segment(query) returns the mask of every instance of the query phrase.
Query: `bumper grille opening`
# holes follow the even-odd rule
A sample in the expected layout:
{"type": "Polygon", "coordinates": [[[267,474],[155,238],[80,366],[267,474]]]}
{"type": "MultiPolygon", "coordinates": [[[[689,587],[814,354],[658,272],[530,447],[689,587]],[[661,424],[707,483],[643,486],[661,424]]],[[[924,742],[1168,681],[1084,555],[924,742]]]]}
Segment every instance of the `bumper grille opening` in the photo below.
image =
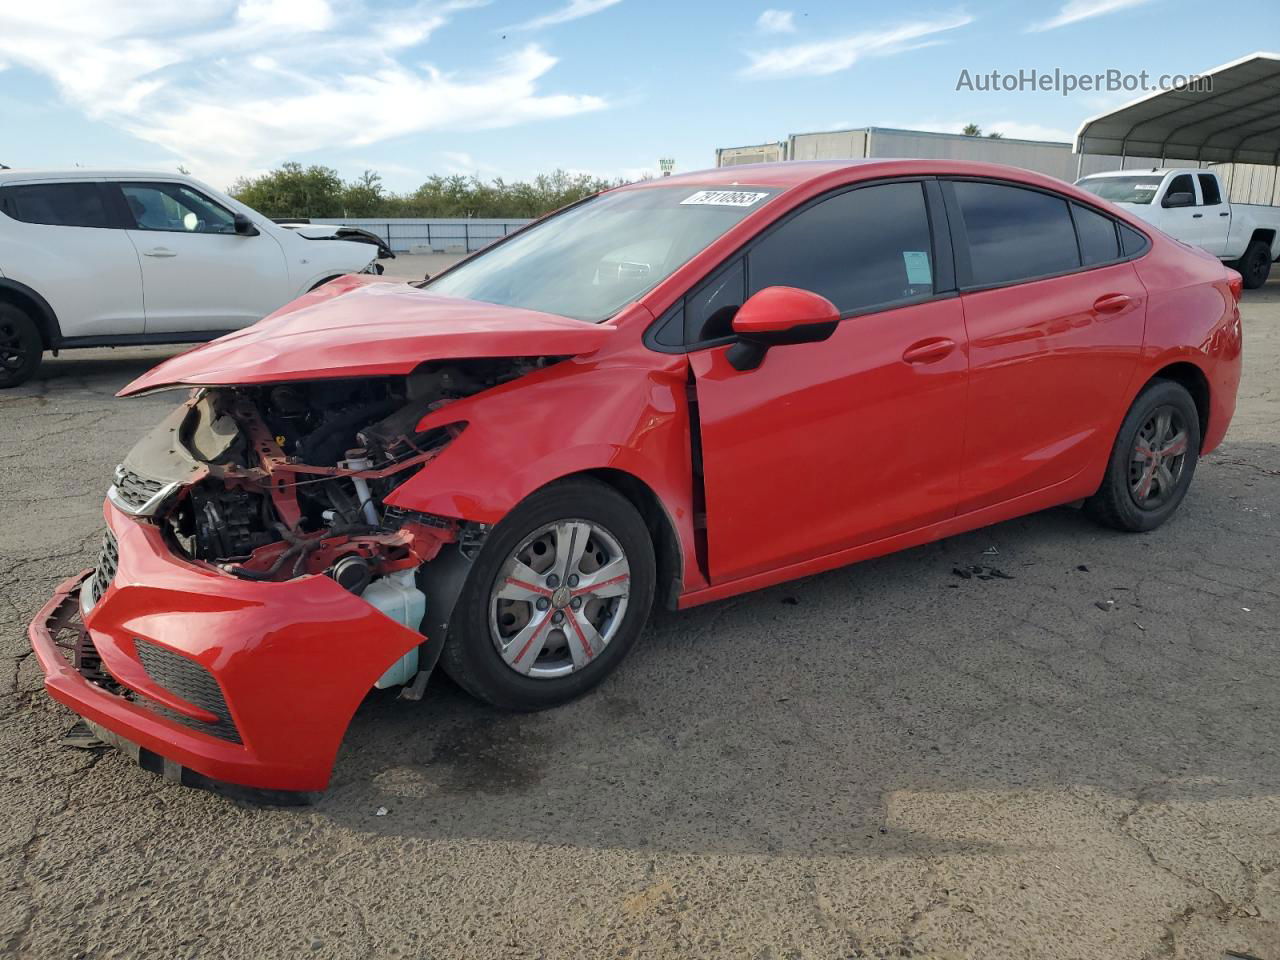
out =
{"type": "Polygon", "coordinates": [[[186,727],[235,743],[242,742],[217,681],[212,674],[195,661],[139,638],[135,638],[135,647],[138,657],[149,677],[160,686],[186,701],[218,717],[218,722],[214,724],[205,723],[186,716],[148,699],[146,703],[148,708],[186,727]]]}
{"type": "Polygon", "coordinates": [[[112,531],[108,530],[104,532],[98,559],[92,580],[89,585],[90,591],[89,601],[95,604],[113,581],[117,571],[118,563],[118,550],[117,541],[112,531]]]}

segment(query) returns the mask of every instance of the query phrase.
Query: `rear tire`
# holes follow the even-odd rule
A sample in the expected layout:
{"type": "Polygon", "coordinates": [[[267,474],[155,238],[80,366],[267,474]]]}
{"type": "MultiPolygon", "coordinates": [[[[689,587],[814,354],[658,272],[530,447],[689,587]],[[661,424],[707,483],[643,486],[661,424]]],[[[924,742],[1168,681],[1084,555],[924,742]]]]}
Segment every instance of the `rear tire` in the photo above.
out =
{"type": "Polygon", "coordinates": [[[1238,263],[1237,267],[1243,278],[1243,286],[1247,289],[1256,289],[1262,287],[1268,280],[1272,262],[1270,245],[1263,240],[1255,240],[1249,246],[1244,255],[1238,263]]]}
{"type": "Polygon", "coordinates": [[[453,607],[440,664],[456,683],[475,697],[504,710],[531,711],[556,706],[586,693],[615,669],[637,639],[648,618],[655,590],[656,568],[652,541],[643,519],[633,505],[613,488],[595,480],[584,478],[559,481],[532,494],[508,514],[489,534],[453,607]],[[573,542],[584,547],[577,564],[562,563],[556,535],[561,529],[574,531],[573,542]],[[586,585],[592,582],[592,571],[618,562],[625,575],[600,582],[602,601],[586,585]],[[509,592],[515,600],[498,597],[498,591],[509,592]]]}
{"type": "Polygon", "coordinates": [[[1101,487],[1085,504],[1086,513],[1103,525],[1127,532],[1145,532],[1159,527],[1175,512],[1185,496],[1193,477],[1201,443],[1199,414],[1191,395],[1182,385],[1170,380],[1157,379],[1147,386],[1135,400],[1118,433],[1101,487]]]}
{"type": "Polygon", "coordinates": [[[39,367],[42,357],[43,346],[39,330],[31,316],[12,304],[0,303],[0,389],[18,386],[30,378],[39,367]]]}

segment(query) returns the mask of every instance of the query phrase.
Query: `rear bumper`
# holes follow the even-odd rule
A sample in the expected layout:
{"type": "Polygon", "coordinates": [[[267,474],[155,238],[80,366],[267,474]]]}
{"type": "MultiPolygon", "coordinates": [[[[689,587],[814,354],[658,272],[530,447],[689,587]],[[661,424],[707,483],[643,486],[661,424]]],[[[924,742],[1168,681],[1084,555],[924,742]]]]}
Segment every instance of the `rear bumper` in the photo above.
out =
{"type": "Polygon", "coordinates": [[[311,576],[280,583],[247,582],[174,555],[156,526],[134,520],[107,503],[103,511],[117,544],[117,569],[110,585],[99,585],[97,603],[82,614],[79,592],[90,570],[62,582],[28,628],[50,695],[104,731],[146,766],[193,785],[208,786],[204,779],[271,791],[309,792],[325,789],[346,727],[358,704],[390,664],[424,641],[421,635],[394,622],[326,577],[311,576]]]}

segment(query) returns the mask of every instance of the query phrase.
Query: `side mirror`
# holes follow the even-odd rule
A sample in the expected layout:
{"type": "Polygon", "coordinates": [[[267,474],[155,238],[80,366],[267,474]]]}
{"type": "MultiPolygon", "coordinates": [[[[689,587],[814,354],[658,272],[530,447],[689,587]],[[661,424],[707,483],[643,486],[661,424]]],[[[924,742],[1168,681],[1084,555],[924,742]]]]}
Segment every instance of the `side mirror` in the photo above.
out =
{"type": "Polygon", "coordinates": [[[236,234],[246,236],[255,236],[259,234],[259,230],[245,214],[238,212],[234,214],[234,229],[236,234]]]}
{"type": "Polygon", "coordinates": [[[1194,194],[1190,192],[1177,192],[1166,195],[1162,202],[1162,206],[1166,208],[1177,208],[1195,206],[1195,200],[1194,194]]]}
{"type": "Polygon", "coordinates": [[[824,341],[833,334],[840,320],[839,311],[832,302],[817,294],[793,287],[773,286],[761,290],[749,298],[736,313],[732,321],[732,329],[739,339],[727,352],[727,360],[736,370],[745,371],[758,367],[771,346],[824,341]]]}

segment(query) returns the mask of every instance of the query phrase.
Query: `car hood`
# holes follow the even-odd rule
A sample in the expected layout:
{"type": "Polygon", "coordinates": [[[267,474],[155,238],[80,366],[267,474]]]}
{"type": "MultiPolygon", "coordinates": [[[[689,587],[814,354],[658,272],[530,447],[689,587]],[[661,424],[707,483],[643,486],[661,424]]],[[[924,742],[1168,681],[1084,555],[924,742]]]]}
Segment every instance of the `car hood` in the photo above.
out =
{"type": "Polygon", "coordinates": [[[434,295],[403,282],[389,282],[370,275],[341,277],[292,302],[256,324],[165,361],[129,384],[117,395],[126,396],[177,386],[251,385],[298,380],[407,374],[424,361],[454,359],[523,356],[570,356],[593,352],[608,342],[618,328],[608,324],[595,324],[530,310],[434,295]]]}

